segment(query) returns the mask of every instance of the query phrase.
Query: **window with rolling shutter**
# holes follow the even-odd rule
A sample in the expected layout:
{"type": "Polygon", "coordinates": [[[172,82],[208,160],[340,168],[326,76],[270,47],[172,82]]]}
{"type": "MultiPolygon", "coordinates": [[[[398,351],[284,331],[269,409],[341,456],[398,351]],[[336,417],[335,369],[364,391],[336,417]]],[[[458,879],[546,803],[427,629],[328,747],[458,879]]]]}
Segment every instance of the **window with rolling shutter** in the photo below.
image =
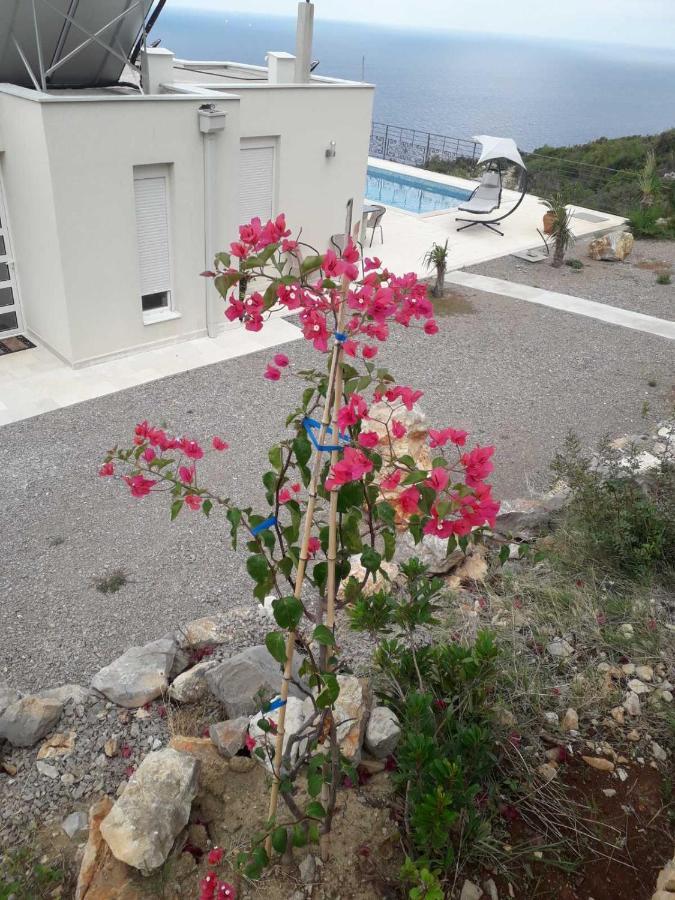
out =
{"type": "Polygon", "coordinates": [[[168,172],[162,172],[160,166],[134,168],[134,181],[136,225],[140,280],[143,312],[148,313],[170,307],[171,303],[171,266],[168,194],[168,172]]]}
{"type": "Polygon", "coordinates": [[[242,141],[240,152],[239,199],[239,221],[245,223],[257,216],[264,222],[273,216],[275,146],[273,142],[266,143],[242,141]]]}

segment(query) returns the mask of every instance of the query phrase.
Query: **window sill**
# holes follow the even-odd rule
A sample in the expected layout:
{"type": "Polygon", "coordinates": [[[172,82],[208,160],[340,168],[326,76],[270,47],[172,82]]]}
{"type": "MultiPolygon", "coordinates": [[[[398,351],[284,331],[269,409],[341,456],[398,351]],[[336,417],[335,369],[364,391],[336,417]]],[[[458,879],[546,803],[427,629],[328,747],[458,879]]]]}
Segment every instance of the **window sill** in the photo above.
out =
{"type": "Polygon", "coordinates": [[[143,325],[150,325],[172,320],[181,318],[182,317],[180,313],[171,309],[166,308],[164,309],[143,312],[143,325]]]}

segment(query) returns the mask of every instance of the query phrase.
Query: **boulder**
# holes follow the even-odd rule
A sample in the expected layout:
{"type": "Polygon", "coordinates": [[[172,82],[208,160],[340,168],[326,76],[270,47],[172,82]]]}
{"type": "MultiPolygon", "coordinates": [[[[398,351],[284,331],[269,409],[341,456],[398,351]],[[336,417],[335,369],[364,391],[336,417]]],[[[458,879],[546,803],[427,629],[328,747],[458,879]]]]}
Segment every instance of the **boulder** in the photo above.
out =
{"type": "Polygon", "coordinates": [[[140,707],[161,695],[168,688],[168,677],[173,664],[176,648],[175,642],[167,637],[144,645],[133,647],[110,664],[99,671],[92,680],[92,687],[116,704],[128,708],[140,707]]]}
{"type": "MultiPolygon", "coordinates": [[[[227,660],[210,668],[206,674],[207,683],[211,692],[224,707],[228,718],[236,718],[240,716],[251,716],[259,710],[264,702],[270,699],[278,693],[282,680],[282,673],[280,665],[272,656],[264,645],[258,645],[246,649],[227,660]]],[[[302,660],[295,653],[293,667],[294,679],[300,681],[298,673],[302,660]]],[[[304,697],[304,695],[292,682],[289,687],[290,696],[304,697]]]]}
{"type": "Polygon", "coordinates": [[[90,807],[88,819],[89,823],[89,833],[78,877],[74,900],[84,900],[87,894],[102,861],[101,857],[109,853],[100,833],[100,825],[102,821],[108,814],[112,808],[112,800],[106,796],[95,803],[90,807]]]}
{"type": "Polygon", "coordinates": [[[116,859],[101,836],[100,827],[101,822],[108,814],[112,806],[112,799],[104,797],[92,806],[89,812],[89,833],[82,860],[74,900],[132,900],[144,900],[148,896],[147,892],[134,876],[134,870],[116,859]]]}
{"type": "Polygon", "coordinates": [[[483,896],[483,890],[474,883],[466,879],[463,884],[460,896],[460,900],[480,900],[483,896]]]}
{"type": "Polygon", "coordinates": [[[447,551],[448,543],[447,539],[441,539],[432,535],[424,535],[420,543],[416,544],[410,532],[406,531],[401,535],[398,543],[396,559],[406,560],[412,557],[417,557],[427,568],[430,575],[443,575],[455,568],[465,557],[465,553],[458,547],[449,555],[447,551]]]}
{"type": "Polygon", "coordinates": [[[215,647],[227,642],[231,637],[231,632],[226,629],[224,622],[214,617],[203,617],[192,621],[182,628],[180,636],[182,645],[196,650],[215,647]]]}
{"type": "Polygon", "coordinates": [[[37,696],[46,699],[55,699],[62,703],[71,702],[75,704],[83,704],[92,699],[89,689],[78,684],[66,684],[61,686],[40,691],[37,696]]]}
{"type": "Polygon", "coordinates": [[[530,540],[542,531],[550,528],[557,514],[565,504],[567,497],[563,494],[557,494],[541,499],[518,499],[514,501],[502,501],[493,531],[504,536],[515,536],[522,540],[530,540]]]}
{"type": "Polygon", "coordinates": [[[193,703],[202,699],[208,692],[208,685],[205,677],[208,670],[214,666],[214,662],[209,661],[199,663],[176,677],[169,688],[168,694],[171,699],[181,703],[193,703]]]}
{"type": "Polygon", "coordinates": [[[369,681],[365,679],[359,679],[355,675],[337,675],[340,691],[336,702],[334,716],[337,727],[337,735],[341,752],[346,759],[354,765],[358,765],[360,761],[363,741],[365,734],[372,698],[372,692],[369,681]]]}
{"type": "Polygon", "coordinates": [[[377,706],[371,711],[365,731],[365,747],[371,755],[378,759],[385,759],[393,752],[400,738],[401,730],[399,721],[395,713],[387,707],[377,706]]]}
{"type": "Polygon", "coordinates": [[[123,793],[101,824],[101,834],[116,858],[147,875],[164,863],[178,835],[188,822],[193,799],[197,795],[199,765],[196,759],[190,755],[169,748],[147,755],[129,781],[123,793]]]}
{"type": "Polygon", "coordinates": [[[12,688],[5,682],[0,682],[0,715],[11,705],[21,698],[19,692],[12,688]]]}
{"type": "Polygon", "coordinates": [[[0,737],[9,741],[12,745],[22,747],[31,747],[49,732],[57,722],[63,710],[63,704],[53,699],[45,699],[35,696],[26,696],[9,705],[0,718],[0,737]]]}
{"type": "Polygon", "coordinates": [[[249,721],[248,717],[243,716],[238,718],[217,723],[210,726],[209,732],[211,739],[222,756],[229,758],[234,757],[239,751],[243,749],[248,731],[249,721]]]}
{"type": "MultiPolygon", "coordinates": [[[[199,763],[199,781],[197,798],[203,810],[205,804],[210,796],[221,797],[226,790],[228,773],[230,769],[230,763],[220,755],[216,747],[208,736],[204,738],[180,735],[176,735],[169,741],[169,748],[193,757],[199,763]]],[[[252,763],[250,759],[243,757],[235,757],[242,760],[252,763]]]]}
{"type": "MultiPolygon", "coordinates": [[[[383,560],[379,570],[374,576],[370,573],[361,591],[363,596],[371,596],[384,588],[388,588],[398,576],[399,572],[398,566],[393,563],[383,560]]],[[[349,558],[350,568],[350,577],[354,577],[358,581],[362,583],[367,573],[361,562],[359,554],[349,558]]],[[[342,580],[338,589],[337,600],[344,600],[345,596],[346,580],[342,580]]]]}
{"type": "Polygon", "coordinates": [[[633,248],[634,242],[634,236],[629,232],[625,231],[608,234],[591,241],[588,250],[588,255],[590,259],[605,261],[623,261],[629,256],[633,248]]]}

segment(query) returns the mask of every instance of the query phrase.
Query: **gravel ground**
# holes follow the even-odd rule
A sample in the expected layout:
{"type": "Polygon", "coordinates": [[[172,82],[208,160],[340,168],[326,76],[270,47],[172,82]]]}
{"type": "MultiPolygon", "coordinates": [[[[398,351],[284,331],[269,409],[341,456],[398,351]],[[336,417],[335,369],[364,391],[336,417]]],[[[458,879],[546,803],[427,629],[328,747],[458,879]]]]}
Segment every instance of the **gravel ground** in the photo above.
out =
{"type": "Polygon", "coordinates": [[[630,256],[624,263],[601,262],[588,259],[585,242],[579,244],[568,253],[569,258],[579,258],[584,264],[583,270],[575,270],[567,266],[557,270],[551,267],[548,262],[530,263],[512,256],[507,256],[465,269],[468,272],[490,276],[587,299],[669,320],[675,319],[675,274],[672,270],[675,265],[675,241],[638,240],[630,256]],[[673,284],[662,285],[656,284],[657,272],[653,269],[640,268],[639,264],[654,261],[665,263],[664,268],[672,272],[673,284]]]}
{"type": "MultiPolygon", "coordinates": [[[[144,417],[200,438],[220,433],[231,443],[231,451],[210,458],[204,470],[207,479],[244,505],[261,503],[260,473],[266,469],[266,448],[280,435],[285,411],[290,408],[298,386],[288,377],[273,385],[261,378],[269,352],[224,362],[0,428],[0,533],[4,536],[0,585],[3,627],[0,631],[0,678],[25,691],[67,682],[86,683],[93,673],[132,645],[155,639],[188,620],[224,609],[237,621],[258,626],[242,554],[230,550],[223,521],[186,511],[171,525],[165,497],[154,496],[134,502],[120,484],[98,478],[95,472],[106,447],[128,443],[134,423],[144,417]],[[118,593],[103,595],[96,590],[92,579],[122,568],[130,580],[118,593]]],[[[461,315],[448,315],[438,336],[430,339],[418,332],[395,336],[380,358],[397,372],[401,384],[411,384],[426,391],[422,403],[432,423],[468,428],[476,441],[496,444],[495,494],[505,498],[524,496],[530,486],[543,486],[549,460],[571,426],[589,443],[606,434],[636,433],[645,427],[640,412],[647,399],[656,417],[665,413],[672,398],[675,369],[672,347],[666,340],[507,298],[465,291],[461,315]]],[[[315,353],[302,342],[286,349],[298,366],[307,365],[315,353]]]]}

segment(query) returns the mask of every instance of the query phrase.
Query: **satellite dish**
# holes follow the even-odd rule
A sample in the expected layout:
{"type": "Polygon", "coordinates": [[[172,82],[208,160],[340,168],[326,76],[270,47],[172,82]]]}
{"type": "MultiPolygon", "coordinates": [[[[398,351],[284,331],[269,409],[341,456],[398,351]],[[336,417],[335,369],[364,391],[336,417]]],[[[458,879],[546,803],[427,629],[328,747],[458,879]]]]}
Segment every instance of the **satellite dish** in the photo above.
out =
{"type": "Polygon", "coordinates": [[[152,25],[166,0],[1,0],[0,5],[0,81],[43,90],[50,88],[83,88],[116,84],[141,33],[152,25]],[[148,16],[155,1],[157,5],[149,23],[148,16]]]}

